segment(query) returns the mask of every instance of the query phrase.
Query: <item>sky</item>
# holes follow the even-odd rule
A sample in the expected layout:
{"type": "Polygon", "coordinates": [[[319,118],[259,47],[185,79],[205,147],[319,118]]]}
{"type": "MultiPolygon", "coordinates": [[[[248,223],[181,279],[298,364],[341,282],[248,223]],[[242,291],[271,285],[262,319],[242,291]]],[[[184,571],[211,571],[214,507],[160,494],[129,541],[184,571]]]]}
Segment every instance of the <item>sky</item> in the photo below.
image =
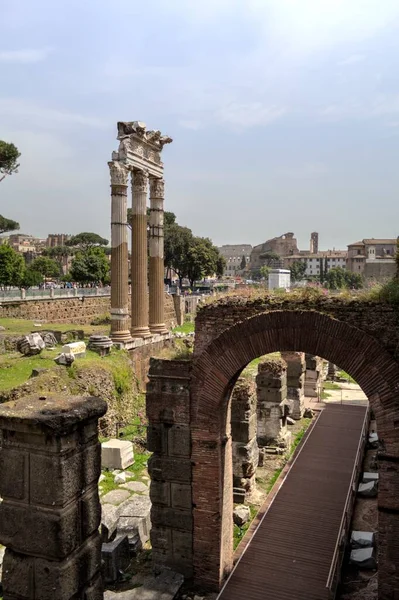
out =
{"type": "Polygon", "coordinates": [[[0,138],[15,143],[21,152],[19,172],[0,182],[0,213],[21,223],[21,232],[44,237],[51,233],[95,232],[110,238],[110,181],[107,163],[118,146],[116,121],[144,121],[149,129],[158,129],[175,140],[162,151],[165,171],[165,209],[174,211],[180,224],[190,227],[196,235],[209,237],[217,244],[257,244],[288,231],[295,232],[301,249],[308,249],[311,231],[318,231],[320,249],[342,249],[361,238],[398,237],[399,206],[399,4],[398,0],[175,0],[34,0],[0,0],[0,138]]]}

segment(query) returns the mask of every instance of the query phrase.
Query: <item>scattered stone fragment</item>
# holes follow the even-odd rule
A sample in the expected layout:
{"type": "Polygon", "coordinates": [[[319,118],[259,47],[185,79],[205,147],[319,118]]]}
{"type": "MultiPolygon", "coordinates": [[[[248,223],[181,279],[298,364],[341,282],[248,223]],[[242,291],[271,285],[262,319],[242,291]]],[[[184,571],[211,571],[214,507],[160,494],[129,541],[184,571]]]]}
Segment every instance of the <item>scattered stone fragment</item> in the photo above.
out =
{"type": "Polygon", "coordinates": [[[55,357],[53,361],[57,363],[56,364],[65,366],[69,366],[75,361],[75,357],[72,353],[68,354],[62,353],[55,357]]]}
{"type": "Polygon", "coordinates": [[[40,354],[45,347],[45,343],[39,333],[33,333],[19,339],[17,343],[17,350],[26,356],[31,356],[35,355],[40,354]]]}
{"type": "Polygon", "coordinates": [[[75,358],[85,357],[86,353],[86,345],[84,341],[77,341],[79,342],[74,342],[63,345],[62,352],[66,354],[73,354],[75,358]]]}
{"type": "Polygon", "coordinates": [[[367,548],[355,549],[351,551],[350,556],[349,563],[355,565],[361,569],[376,569],[377,565],[374,548],[367,548]]]}
{"type": "Polygon", "coordinates": [[[48,369],[42,368],[33,368],[30,377],[33,378],[38,376],[48,371],[48,369]]]}
{"type": "Polygon", "coordinates": [[[378,485],[376,481],[371,481],[367,483],[360,483],[358,487],[358,495],[362,497],[373,497],[377,496],[378,492],[378,485]]]}
{"type": "Polygon", "coordinates": [[[146,495],[134,495],[120,506],[119,511],[119,518],[117,526],[118,535],[127,535],[129,539],[129,543],[132,550],[138,550],[148,541],[151,527],[150,510],[151,512],[151,503],[150,498],[146,495]]]}
{"type": "Polygon", "coordinates": [[[352,549],[364,548],[369,547],[374,547],[374,540],[375,536],[373,532],[356,531],[352,531],[351,535],[350,544],[352,549]]]}
{"type": "Polygon", "coordinates": [[[102,473],[99,478],[99,483],[100,483],[105,480],[105,475],[102,473]]]}
{"type": "Polygon", "coordinates": [[[165,570],[157,576],[152,575],[145,578],[142,586],[124,592],[116,593],[107,590],[104,595],[104,600],[173,600],[184,581],[183,576],[174,572],[169,570],[165,570]]]}
{"type": "Polygon", "coordinates": [[[286,419],[287,425],[295,425],[295,420],[290,417],[287,417],[286,419]]]}
{"type": "Polygon", "coordinates": [[[54,349],[57,345],[57,341],[53,333],[49,332],[42,332],[41,336],[45,344],[45,347],[48,348],[54,349]]]}
{"type": "Polygon", "coordinates": [[[132,465],[134,462],[133,443],[127,440],[112,439],[101,444],[102,448],[102,467],[110,469],[120,469],[122,470],[132,465]]]}
{"type": "Polygon", "coordinates": [[[241,527],[247,523],[249,521],[250,517],[250,510],[248,506],[243,505],[239,505],[234,508],[233,513],[233,518],[234,522],[237,526],[241,527]]]}
{"type": "MultiPolygon", "coordinates": [[[[125,472],[122,472],[115,475],[114,479],[114,483],[117,484],[125,484],[126,482],[126,476],[125,472]]],[[[126,487],[125,485],[124,487],[126,487]]]]}
{"type": "Polygon", "coordinates": [[[379,474],[374,472],[363,472],[362,477],[362,483],[366,483],[379,480],[379,474]]]}
{"type": "Polygon", "coordinates": [[[1,326],[0,327],[0,331],[4,331],[7,329],[5,327],[1,326]]]}
{"type": "Polygon", "coordinates": [[[245,501],[246,491],[244,488],[233,487],[233,502],[236,503],[240,504],[245,501]]]}
{"type": "Polygon", "coordinates": [[[117,489],[109,492],[103,496],[102,501],[105,504],[110,503],[108,504],[112,504],[116,506],[120,505],[123,501],[130,497],[130,495],[129,491],[121,489],[117,489]]]}
{"type": "Polygon", "coordinates": [[[368,442],[370,447],[373,448],[377,448],[379,443],[378,433],[372,432],[369,435],[368,442]]]}
{"type": "Polygon", "coordinates": [[[312,409],[308,408],[306,408],[304,412],[304,418],[313,418],[314,414],[314,411],[312,409]]]}
{"type": "Polygon", "coordinates": [[[105,335],[91,335],[89,339],[88,346],[89,349],[94,351],[100,355],[100,356],[104,356],[110,353],[111,348],[113,344],[112,339],[105,335]]]}

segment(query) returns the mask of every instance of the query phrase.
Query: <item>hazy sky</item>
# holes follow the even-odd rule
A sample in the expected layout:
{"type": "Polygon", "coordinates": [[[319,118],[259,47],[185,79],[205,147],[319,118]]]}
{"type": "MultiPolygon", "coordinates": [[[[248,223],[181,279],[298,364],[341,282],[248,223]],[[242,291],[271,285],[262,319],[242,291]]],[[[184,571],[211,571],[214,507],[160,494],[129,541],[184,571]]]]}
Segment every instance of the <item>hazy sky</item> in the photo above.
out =
{"type": "Polygon", "coordinates": [[[196,234],[211,237],[215,243],[258,243],[287,231],[295,231],[301,248],[307,248],[311,230],[320,232],[320,248],[345,248],[347,244],[366,237],[395,237],[399,234],[399,0],[111,0],[0,0],[0,138],[16,143],[22,153],[20,172],[0,182],[0,213],[19,221],[23,232],[45,237],[49,232],[76,233],[86,229],[109,237],[110,204],[108,160],[116,146],[116,121],[140,120],[174,138],[174,143],[164,148],[166,208],[175,212],[180,223],[191,227],[196,234]]]}

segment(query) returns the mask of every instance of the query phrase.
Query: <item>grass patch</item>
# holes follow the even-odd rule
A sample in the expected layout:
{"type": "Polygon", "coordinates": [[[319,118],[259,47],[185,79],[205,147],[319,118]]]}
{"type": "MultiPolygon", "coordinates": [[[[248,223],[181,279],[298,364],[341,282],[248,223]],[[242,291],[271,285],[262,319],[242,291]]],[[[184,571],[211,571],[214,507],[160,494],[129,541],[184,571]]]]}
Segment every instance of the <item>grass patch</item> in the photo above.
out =
{"type": "Polygon", "coordinates": [[[348,383],[357,384],[357,383],[349,374],[342,370],[341,370],[337,372],[338,377],[346,379],[348,383]]]}
{"type": "Polygon", "coordinates": [[[59,352],[57,351],[45,350],[39,355],[30,357],[26,357],[18,353],[8,353],[0,356],[0,369],[1,373],[0,382],[0,391],[7,391],[24,383],[28,380],[33,368],[44,368],[49,369],[55,367],[54,359],[59,352]]]}
{"type": "Polygon", "coordinates": [[[109,329],[109,326],[99,325],[80,325],[72,323],[55,324],[51,323],[41,323],[41,327],[34,327],[34,324],[39,321],[7,318],[0,318],[0,326],[5,327],[6,331],[1,332],[6,335],[25,335],[30,333],[51,330],[65,332],[71,330],[83,330],[86,336],[88,336],[97,332],[103,332],[109,329]]]}
{"type": "Polygon", "coordinates": [[[241,527],[240,527],[235,524],[234,523],[233,540],[233,549],[235,550],[249,528],[251,523],[257,514],[258,508],[252,505],[249,505],[250,513],[250,520],[241,527]]]}
{"type": "MultiPolygon", "coordinates": [[[[135,457],[135,462],[129,467],[124,470],[129,475],[127,481],[142,481],[143,477],[147,476],[147,462],[151,455],[149,452],[139,453],[135,452],[134,459],[135,457]]],[[[99,485],[101,489],[100,494],[101,497],[111,491],[119,488],[119,484],[114,484],[114,476],[111,471],[103,469],[102,473],[105,478],[99,485]]]]}
{"type": "Polygon", "coordinates": [[[250,362],[244,369],[241,374],[241,376],[247,377],[251,378],[257,374],[258,368],[259,363],[263,361],[266,357],[272,359],[276,359],[281,357],[281,354],[278,352],[265,355],[259,357],[250,362]]]}
{"type": "Polygon", "coordinates": [[[183,325],[175,327],[172,331],[174,333],[182,333],[186,334],[194,332],[195,328],[195,323],[193,322],[185,321],[183,325]]]}

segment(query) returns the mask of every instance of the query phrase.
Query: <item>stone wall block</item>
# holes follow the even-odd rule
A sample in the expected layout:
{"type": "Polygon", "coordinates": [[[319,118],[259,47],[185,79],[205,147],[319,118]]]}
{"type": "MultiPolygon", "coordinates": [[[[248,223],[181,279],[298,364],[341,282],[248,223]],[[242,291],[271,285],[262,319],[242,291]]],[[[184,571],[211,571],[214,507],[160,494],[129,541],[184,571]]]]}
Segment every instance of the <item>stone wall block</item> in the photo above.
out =
{"type": "Polygon", "coordinates": [[[185,485],[177,483],[171,483],[171,507],[178,508],[187,509],[191,510],[192,506],[192,494],[191,485],[187,484],[185,485]]]}
{"type": "Polygon", "coordinates": [[[23,500],[28,498],[29,490],[29,457],[27,453],[23,452],[19,452],[6,447],[3,447],[0,453],[0,497],[7,497],[11,499],[23,500]]]}
{"type": "Polygon", "coordinates": [[[231,422],[231,432],[233,440],[239,440],[246,443],[253,439],[256,435],[257,427],[257,418],[256,414],[252,415],[250,421],[238,422],[231,422]]]}
{"type": "Polygon", "coordinates": [[[150,533],[151,545],[156,548],[160,550],[166,551],[172,547],[172,530],[168,528],[159,527],[153,526],[150,533]]]}
{"type": "Polygon", "coordinates": [[[86,488],[91,485],[95,482],[97,482],[99,477],[101,473],[101,445],[98,441],[94,444],[91,444],[86,447],[83,453],[83,461],[84,487],[86,488]]]}
{"type": "Polygon", "coordinates": [[[81,538],[85,539],[93,534],[99,528],[101,521],[101,505],[99,499],[98,486],[96,486],[81,496],[80,505],[80,514],[81,534],[81,538]]]}
{"type": "Polygon", "coordinates": [[[287,386],[284,385],[280,388],[272,388],[262,387],[259,385],[257,389],[258,407],[260,402],[274,403],[279,404],[285,400],[287,396],[287,386]]]}
{"type": "Polygon", "coordinates": [[[81,491],[84,485],[83,479],[82,458],[82,453],[78,452],[68,456],[59,455],[59,460],[50,455],[40,454],[31,454],[30,459],[30,500],[32,503],[52,506],[53,505],[62,506],[68,502],[81,491]]]}
{"type": "Polygon", "coordinates": [[[181,456],[189,458],[191,454],[191,440],[190,431],[189,427],[181,426],[177,425],[169,429],[168,436],[168,456],[181,456]]]}
{"type": "Polygon", "coordinates": [[[185,482],[189,483],[191,480],[191,464],[189,460],[181,460],[173,458],[161,457],[154,455],[148,460],[148,470],[151,478],[157,481],[162,481],[169,480],[167,481],[185,482]]]}
{"type": "Polygon", "coordinates": [[[170,483],[163,481],[156,481],[152,480],[150,488],[150,498],[152,503],[157,504],[163,506],[169,506],[171,502],[170,497],[170,483]]]}
{"type": "Polygon", "coordinates": [[[162,507],[157,505],[153,505],[151,511],[151,522],[157,527],[166,527],[174,529],[192,531],[192,516],[191,511],[180,510],[176,508],[162,507]]]}

